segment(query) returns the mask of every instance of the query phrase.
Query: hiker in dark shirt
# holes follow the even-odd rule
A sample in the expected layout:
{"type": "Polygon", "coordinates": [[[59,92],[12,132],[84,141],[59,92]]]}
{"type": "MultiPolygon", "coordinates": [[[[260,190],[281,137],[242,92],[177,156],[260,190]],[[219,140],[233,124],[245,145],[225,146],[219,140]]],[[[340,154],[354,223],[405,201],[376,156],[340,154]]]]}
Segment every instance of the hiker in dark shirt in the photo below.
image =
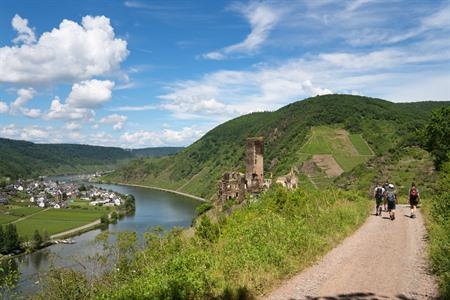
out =
{"type": "Polygon", "coordinates": [[[373,197],[375,198],[376,204],[376,214],[374,215],[381,216],[382,210],[382,205],[384,198],[385,189],[378,183],[377,182],[376,188],[375,186],[373,197]]]}
{"type": "Polygon", "coordinates": [[[414,218],[416,217],[415,212],[416,212],[416,208],[420,200],[420,196],[419,191],[414,182],[413,182],[409,191],[409,201],[411,212],[410,218],[414,218]]]}

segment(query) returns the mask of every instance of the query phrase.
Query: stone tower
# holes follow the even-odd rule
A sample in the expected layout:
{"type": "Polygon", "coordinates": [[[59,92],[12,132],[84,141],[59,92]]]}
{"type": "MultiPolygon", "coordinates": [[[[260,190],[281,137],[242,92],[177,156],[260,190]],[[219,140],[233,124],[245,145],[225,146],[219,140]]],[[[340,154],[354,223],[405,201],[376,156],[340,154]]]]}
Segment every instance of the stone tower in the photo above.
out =
{"type": "Polygon", "coordinates": [[[245,177],[247,184],[247,188],[249,192],[259,192],[264,184],[264,167],[263,163],[264,145],[264,141],[263,137],[253,137],[246,139],[246,170],[245,177]]]}

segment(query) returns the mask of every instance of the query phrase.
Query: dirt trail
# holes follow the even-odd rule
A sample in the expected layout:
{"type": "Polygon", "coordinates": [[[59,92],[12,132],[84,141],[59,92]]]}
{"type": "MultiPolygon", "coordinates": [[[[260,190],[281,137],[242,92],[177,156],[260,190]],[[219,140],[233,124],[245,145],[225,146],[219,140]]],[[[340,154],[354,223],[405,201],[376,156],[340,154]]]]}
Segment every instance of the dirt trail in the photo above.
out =
{"type": "Polygon", "coordinates": [[[383,212],[383,217],[371,215],[364,225],[337,247],[331,251],[315,265],[307,269],[290,279],[271,293],[264,299],[432,299],[436,297],[437,289],[436,282],[427,269],[426,254],[425,230],[422,217],[419,211],[416,219],[409,218],[409,208],[405,206],[397,206],[396,220],[390,221],[387,213],[383,212]]]}
{"type": "Polygon", "coordinates": [[[9,223],[12,224],[17,223],[21,221],[25,220],[37,214],[41,213],[50,209],[52,208],[47,208],[42,210],[41,210],[26,216],[22,217],[11,222],[9,223]]]}

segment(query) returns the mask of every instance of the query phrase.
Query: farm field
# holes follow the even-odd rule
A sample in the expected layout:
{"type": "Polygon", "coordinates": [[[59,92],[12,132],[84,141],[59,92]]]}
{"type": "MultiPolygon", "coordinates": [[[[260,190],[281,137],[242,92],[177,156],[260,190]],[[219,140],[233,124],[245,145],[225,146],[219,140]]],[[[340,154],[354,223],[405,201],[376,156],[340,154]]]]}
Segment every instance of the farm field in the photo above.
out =
{"type": "Polygon", "coordinates": [[[374,154],[372,150],[360,134],[350,134],[349,137],[353,145],[356,149],[360,155],[367,155],[371,156],[374,155],[374,154]]]}
{"type": "Polygon", "coordinates": [[[375,154],[360,134],[350,134],[345,130],[327,126],[319,126],[311,128],[311,135],[307,142],[302,147],[299,152],[299,157],[304,158],[302,162],[311,157],[314,162],[321,170],[319,175],[316,170],[312,174],[305,173],[314,185],[320,188],[324,187],[332,183],[332,178],[344,172],[350,171],[358,165],[365,162],[375,154]]]}
{"type": "Polygon", "coordinates": [[[0,225],[6,224],[18,219],[19,219],[19,217],[8,214],[2,213],[0,215],[0,225]]]}
{"type": "Polygon", "coordinates": [[[36,229],[42,234],[46,233],[50,235],[71,229],[76,228],[94,221],[100,218],[105,212],[105,210],[96,210],[74,209],[62,209],[58,210],[54,209],[43,211],[16,223],[17,229],[20,236],[27,237],[31,237],[36,229]]]}
{"type": "Polygon", "coordinates": [[[6,224],[14,221],[18,219],[37,212],[41,210],[43,210],[37,207],[14,207],[12,208],[2,208],[0,211],[0,224],[6,224]]]}

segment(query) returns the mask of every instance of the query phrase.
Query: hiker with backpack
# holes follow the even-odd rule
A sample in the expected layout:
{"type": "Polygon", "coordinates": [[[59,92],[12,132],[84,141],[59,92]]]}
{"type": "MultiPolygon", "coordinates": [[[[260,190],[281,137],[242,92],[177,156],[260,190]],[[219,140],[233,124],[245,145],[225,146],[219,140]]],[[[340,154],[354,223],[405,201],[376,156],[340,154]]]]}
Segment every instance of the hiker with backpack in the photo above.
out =
{"type": "Polygon", "coordinates": [[[389,215],[391,220],[395,220],[395,211],[397,200],[397,196],[394,185],[389,183],[387,191],[385,193],[385,201],[386,199],[389,215]]]}
{"type": "MultiPolygon", "coordinates": [[[[389,186],[388,180],[386,180],[384,184],[383,183],[384,193],[388,192],[387,191],[389,186]]],[[[384,211],[387,211],[387,203],[385,199],[384,201],[383,206],[384,211]]]]}
{"type": "Polygon", "coordinates": [[[415,218],[416,216],[415,214],[416,208],[420,200],[420,196],[419,191],[416,186],[414,182],[413,182],[409,191],[409,201],[411,212],[410,218],[415,218]]]}
{"type": "Polygon", "coordinates": [[[381,216],[382,210],[382,205],[384,198],[384,196],[385,190],[378,182],[374,190],[374,196],[376,203],[376,211],[375,215],[377,216],[381,216]]]}

